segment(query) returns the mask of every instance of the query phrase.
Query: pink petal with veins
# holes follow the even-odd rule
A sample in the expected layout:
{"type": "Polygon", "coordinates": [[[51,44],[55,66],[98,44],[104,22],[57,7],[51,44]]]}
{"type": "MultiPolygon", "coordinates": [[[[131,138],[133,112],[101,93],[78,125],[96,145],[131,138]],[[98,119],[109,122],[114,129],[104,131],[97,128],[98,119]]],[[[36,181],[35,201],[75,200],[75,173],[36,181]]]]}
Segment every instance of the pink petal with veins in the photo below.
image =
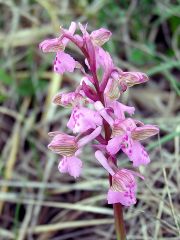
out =
{"type": "Polygon", "coordinates": [[[74,157],[63,157],[61,161],[60,162],[58,167],[60,172],[65,173],[69,173],[69,175],[73,176],[75,178],[79,177],[82,169],[82,162],[79,158],[72,156],[74,157]]]}
{"type": "Polygon", "coordinates": [[[139,167],[141,165],[146,165],[150,163],[150,159],[149,156],[142,145],[137,141],[135,141],[131,140],[131,145],[130,143],[128,147],[121,148],[123,149],[121,150],[125,153],[126,153],[130,160],[131,161],[133,162],[133,166],[135,167],[139,167]]]}
{"type": "Polygon", "coordinates": [[[101,46],[109,40],[112,34],[110,31],[104,28],[100,28],[100,29],[93,31],[90,35],[92,40],[95,45],[101,46]]]}

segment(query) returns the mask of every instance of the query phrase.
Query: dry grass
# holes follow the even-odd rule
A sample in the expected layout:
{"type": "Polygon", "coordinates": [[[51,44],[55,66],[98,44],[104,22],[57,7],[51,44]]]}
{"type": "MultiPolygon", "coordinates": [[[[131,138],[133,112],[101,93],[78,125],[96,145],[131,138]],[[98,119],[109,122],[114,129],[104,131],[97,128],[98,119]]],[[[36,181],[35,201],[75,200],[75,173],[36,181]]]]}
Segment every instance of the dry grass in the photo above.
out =
{"type": "MultiPolygon", "coordinates": [[[[148,240],[180,239],[180,138],[180,87],[178,70],[180,66],[179,36],[180,22],[178,1],[142,1],[142,5],[138,7],[138,1],[119,1],[110,1],[106,0],[98,1],[69,1],[43,0],[32,1],[24,0],[18,1],[9,0],[0,2],[1,15],[0,20],[1,29],[0,36],[1,67],[0,72],[0,146],[1,150],[0,167],[0,240],[16,239],[21,240],[29,239],[50,240],[80,239],[89,240],[111,240],[116,239],[114,229],[112,208],[106,204],[106,192],[108,187],[107,174],[96,162],[89,147],[82,158],[84,162],[84,170],[81,178],[75,181],[70,176],[59,174],[57,167],[57,156],[49,152],[46,147],[48,141],[47,132],[53,129],[65,130],[65,124],[70,113],[68,109],[56,108],[51,104],[52,96],[60,89],[72,89],[79,78],[79,74],[60,76],[54,74],[51,69],[52,55],[42,55],[37,48],[38,43],[49,35],[53,34],[58,31],[59,25],[68,25],[72,20],[89,22],[89,28],[94,29],[100,26],[107,26],[113,33],[113,40],[106,47],[112,53],[117,64],[124,69],[139,69],[150,75],[151,81],[146,85],[133,88],[123,97],[122,101],[131,105],[135,105],[137,109],[136,116],[146,122],[159,125],[161,132],[159,138],[152,139],[147,144],[152,162],[148,167],[139,169],[146,177],[145,181],[139,182],[138,193],[138,205],[125,210],[126,225],[129,240],[141,239],[148,240]]],[[[79,55],[73,48],[74,54],[79,55]]]]}

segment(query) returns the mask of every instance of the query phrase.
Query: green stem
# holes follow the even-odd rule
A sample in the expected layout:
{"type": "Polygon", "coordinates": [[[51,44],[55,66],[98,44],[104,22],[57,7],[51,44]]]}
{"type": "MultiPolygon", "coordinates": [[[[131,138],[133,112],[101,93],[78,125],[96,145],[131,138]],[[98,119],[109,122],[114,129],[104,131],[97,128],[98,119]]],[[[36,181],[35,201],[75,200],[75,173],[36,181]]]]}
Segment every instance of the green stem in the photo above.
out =
{"type": "Polygon", "coordinates": [[[115,226],[116,230],[117,240],[126,240],[126,235],[124,223],[123,216],[123,212],[122,205],[119,203],[115,203],[117,204],[113,204],[114,214],[115,222],[115,226]]]}
{"type": "MultiPolygon", "coordinates": [[[[113,204],[114,214],[115,224],[116,234],[117,236],[117,240],[126,240],[126,234],[124,221],[123,216],[123,209],[121,204],[119,203],[115,203],[117,204],[113,204]]],[[[109,124],[105,121],[103,121],[104,129],[105,133],[105,137],[107,141],[110,139],[111,134],[111,130],[109,124]]],[[[113,176],[109,175],[109,179],[110,187],[112,184],[112,177],[113,176]]],[[[101,95],[101,101],[104,105],[104,99],[101,95]]],[[[113,163],[117,165],[116,161],[113,163]]],[[[108,156],[107,157],[108,159],[108,156]]]]}
{"type": "MultiPolygon", "coordinates": [[[[120,203],[117,203],[113,204],[114,215],[115,223],[115,228],[116,232],[117,240],[126,240],[126,234],[124,221],[123,214],[123,208],[121,204],[120,203]]],[[[109,175],[109,179],[110,185],[111,187],[112,181],[112,177],[113,176],[109,175]]]]}
{"type": "MultiPolygon", "coordinates": [[[[114,213],[115,223],[116,232],[117,236],[117,240],[126,240],[126,235],[124,221],[123,216],[123,212],[122,205],[119,203],[115,203],[117,204],[113,204],[114,213]]],[[[103,90],[100,91],[100,88],[98,78],[96,73],[96,69],[93,67],[91,62],[89,62],[90,66],[90,70],[91,70],[94,81],[94,85],[96,89],[98,96],[99,94],[99,99],[105,107],[105,103],[104,99],[103,90]]],[[[77,40],[72,36],[68,34],[64,33],[63,36],[69,39],[76,45],[78,46],[88,60],[89,57],[89,55],[88,53],[84,47],[79,45],[77,40]]],[[[103,122],[105,134],[105,137],[107,141],[110,140],[111,133],[111,129],[108,123],[104,120],[103,122]]],[[[112,176],[109,175],[109,177],[110,187],[112,184],[112,176]]],[[[103,82],[103,86],[102,88],[104,89],[108,79],[107,78],[104,84],[103,82]]],[[[94,60],[95,62],[95,59],[94,60]]]]}
{"type": "MultiPolygon", "coordinates": [[[[123,208],[121,204],[119,203],[115,203],[117,204],[113,204],[114,213],[115,225],[117,240],[126,240],[126,234],[124,221],[123,216],[123,208]]],[[[106,140],[110,139],[110,133],[111,135],[110,127],[105,121],[104,123],[104,127],[106,140]]],[[[112,184],[112,177],[113,176],[109,175],[109,179],[110,187],[112,184]]],[[[113,163],[117,165],[116,161],[113,163]]]]}
{"type": "MultiPolygon", "coordinates": [[[[119,203],[115,203],[117,204],[113,204],[114,213],[115,225],[117,240],[126,240],[126,234],[124,221],[123,216],[123,209],[121,204],[119,203]]],[[[111,134],[111,129],[108,123],[104,120],[103,123],[105,134],[105,138],[107,141],[110,140],[111,134]]],[[[98,87],[96,89],[99,96],[99,98],[103,105],[105,106],[104,96],[102,92],[99,91],[99,87],[98,80],[96,73],[94,73],[93,76],[97,82],[98,87]]],[[[109,179],[110,187],[112,184],[112,177],[113,176],[109,175],[109,179]]],[[[116,161],[115,164],[117,165],[116,161]]],[[[108,156],[107,157],[108,159],[108,156]]]]}

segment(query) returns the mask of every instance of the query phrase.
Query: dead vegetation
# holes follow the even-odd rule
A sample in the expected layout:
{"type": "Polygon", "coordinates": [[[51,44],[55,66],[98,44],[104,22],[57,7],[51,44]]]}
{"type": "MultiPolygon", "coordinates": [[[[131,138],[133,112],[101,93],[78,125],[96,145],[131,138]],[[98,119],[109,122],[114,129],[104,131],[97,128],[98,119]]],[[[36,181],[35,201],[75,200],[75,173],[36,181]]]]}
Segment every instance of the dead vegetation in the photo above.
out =
{"type": "MultiPolygon", "coordinates": [[[[141,5],[136,1],[110,1],[106,0],[98,1],[72,1],[40,0],[34,1],[22,0],[15,0],[0,1],[1,14],[0,19],[1,30],[0,35],[1,66],[0,71],[0,145],[1,152],[0,161],[0,240],[12,239],[23,240],[67,240],[73,239],[96,240],[100,239],[109,240],[116,239],[114,229],[112,208],[106,204],[106,193],[108,184],[106,172],[97,164],[91,150],[87,148],[83,158],[84,164],[84,170],[81,178],[75,181],[70,177],[59,173],[57,167],[58,160],[56,155],[48,151],[46,147],[48,140],[47,133],[51,130],[65,130],[65,124],[69,113],[68,109],[56,108],[51,102],[52,96],[61,89],[67,90],[72,89],[79,78],[78,74],[59,76],[52,72],[51,63],[53,59],[52,55],[42,55],[38,49],[38,43],[45,38],[58,33],[59,25],[67,26],[72,21],[88,22],[90,30],[103,26],[109,28],[113,33],[113,40],[105,46],[112,53],[117,64],[123,69],[138,69],[147,73],[151,78],[150,82],[142,86],[133,88],[123,97],[122,102],[136,106],[136,116],[146,122],[157,124],[161,130],[159,138],[153,138],[147,145],[152,161],[148,167],[140,169],[145,177],[145,181],[139,181],[138,194],[138,202],[136,206],[125,210],[126,226],[129,240],[159,240],[180,239],[180,113],[180,86],[178,70],[180,66],[179,36],[180,24],[180,6],[177,1],[142,1],[141,5]]],[[[81,57],[72,46],[75,56],[81,57]]],[[[121,162],[126,162],[122,155],[121,162]]]]}

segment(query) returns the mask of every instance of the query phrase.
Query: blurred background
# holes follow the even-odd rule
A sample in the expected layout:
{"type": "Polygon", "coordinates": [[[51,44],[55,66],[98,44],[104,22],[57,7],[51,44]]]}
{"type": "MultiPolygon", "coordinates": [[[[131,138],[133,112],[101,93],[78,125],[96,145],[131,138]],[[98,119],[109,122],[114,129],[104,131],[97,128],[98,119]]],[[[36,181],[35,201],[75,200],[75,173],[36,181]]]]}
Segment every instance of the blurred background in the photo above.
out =
{"type": "MultiPolygon", "coordinates": [[[[151,158],[151,164],[141,170],[145,177],[145,181],[139,181],[137,194],[138,203],[134,206],[125,210],[126,226],[129,240],[139,239],[148,240],[180,239],[180,139],[180,71],[180,1],[166,0],[131,0],[112,1],[108,0],[82,0],[76,1],[60,0],[16,0],[0,0],[0,151],[0,240],[16,239],[21,240],[76,240],[80,239],[89,240],[111,240],[116,239],[114,231],[112,205],[108,206],[106,202],[106,194],[108,187],[107,174],[98,164],[92,154],[92,150],[87,147],[83,156],[84,167],[82,175],[77,181],[67,175],[60,174],[57,167],[58,163],[58,156],[50,152],[46,147],[49,141],[47,133],[53,130],[61,130],[66,131],[66,122],[71,110],[53,106],[51,102],[52,98],[59,90],[66,91],[74,89],[80,78],[79,73],[67,74],[61,76],[53,73],[52,68],[53,54],[42,54],[38,48],[38,43],[49,37],[58,36],[59,26],[68,27],[72,21],[87,23],[89,32],[101,27],[107,27],[113,34],[112,38],[104,47],[111,53],[116,64],[124,70],[137,70],[147,73],[151,80],[145,84],[131,88],[121,99],[122,103],[137,107],[135,117],[147,123],[157,124],[160,128],[160,137],[151,138],[146,144],[151,158]]],[[[70,46],[75,58],[83,58],[74,47],[70,46]]]]}

